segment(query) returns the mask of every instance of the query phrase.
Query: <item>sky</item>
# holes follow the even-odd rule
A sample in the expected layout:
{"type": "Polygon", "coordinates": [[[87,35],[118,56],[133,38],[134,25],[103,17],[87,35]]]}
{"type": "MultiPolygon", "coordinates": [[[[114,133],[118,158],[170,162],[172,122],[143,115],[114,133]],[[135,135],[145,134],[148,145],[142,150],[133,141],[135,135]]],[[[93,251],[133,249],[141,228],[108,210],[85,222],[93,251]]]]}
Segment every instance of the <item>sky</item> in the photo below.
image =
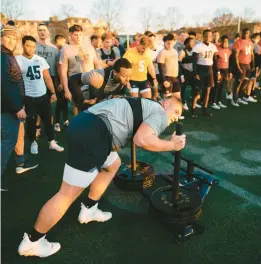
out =
{"type": "MultiPolygon", "coordinates": [[[[214,13],[217,8],[226,8],[231,10],[234,15],[240,15],[246,7],[251,8],[256,11],[255,17],[256,18],[261,21],[261,14],[257,12],[257,10],[261,11],[261,1],[253,0],[246,0],[242,2],[238,0],[185,0],[181,1],[169,0],[122,0],[125,1],[121,14],[122,19],[121,20],[126,32],[130,33],[133,32],[142,32],[141,19],[139,12],[140,8],[149,6],[155,12],[166,13],[167,8],[171,6],[177,7],[184,17],[177,26],[178,27],[186,25],[195,25],[195,20],[202,22],[203,20],[210,21],[214,13]]],[[[91,15],[91,8],[95,0],[46,0],[42,1],[36,0],[23,0],[24,6],[24,14],[19,19],[36,20],[48,20],[51,16],[59,14],[61,4],[72,4],[77,11],[77,13],[73,16],[86,17],[90,18],[93,23],[98,21],[91,15]]],[[[155,30],[155,26],[150,29],[155,30]]]]}

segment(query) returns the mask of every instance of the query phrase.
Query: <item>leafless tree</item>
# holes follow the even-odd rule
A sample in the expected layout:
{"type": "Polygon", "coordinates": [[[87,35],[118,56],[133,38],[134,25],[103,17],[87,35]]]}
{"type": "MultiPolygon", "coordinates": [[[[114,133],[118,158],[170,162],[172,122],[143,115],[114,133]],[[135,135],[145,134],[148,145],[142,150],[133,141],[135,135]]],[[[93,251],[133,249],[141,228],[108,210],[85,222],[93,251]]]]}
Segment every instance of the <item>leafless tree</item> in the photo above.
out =
{"type": "Polygon", "coordinates": [[[147,6],[147,7],[140,8],[139,11],[139,16],[141,19],[142,26],[144,31],[149,30],[151,28],[152,24],[153,15],[153,11],[152,7],[147,6]]]}
{"type": "Polygon", "coordinates": [[[256,13],[252,8],[246,7],[243,12],[243,21],[249,23],[253,22],[255,19],[255,13],[256,13]]]}
{"type": "Polygon", "coordinates": [[[117,31],[122,30],[121,15],[123,8],[124,4],[123,0],[97,0],[99,1],[95,1],[92,7],[92,14],[89,16],[93,16],[95,19],[103,21],[106,25],[108,31],[117,31]]]}
{"type": "Polygon", "coordinates": [[[13,1],[7,0],[2,0],[1,7],[1,11],[9,21],[10,19],[15,20],[18,18],[22,15],[24,11],[23,0],[11,0],[13,1]]]}
{"type": "Polygon", "coordinates": [[[61,4],[61,7],[60,12],[61,16],[65,17],[66,18],[72,17],[72,16],[76,15],[78,11],[75,9],[73,5],[67,4],[61,4]]]}
{"type": "Polygon", "coordinates": [[[165,29],[166,25],[166,16],[162,15],[164,14],[157,12],[159,13],[155,13],[154,15],[155,21],[155,27],[158,31],[159,30],[165,29]]]}
{"type": "Polygon", "coordinates": [[[236,23],[236,19],[232,13],[231,10],[224,8],[218,8],[220,9],[216,9],[216,10],[214,13],[214,17],[210,23],[209,24],[210,27],[213,27],[228,26],[236,23]]]}
{"type": "Polygon", "coordinates": [[[166,24],[168,28],[170,31],[175,30],[175,29],[183,19],[183,16],[177,7],[170,7],[167,9],[166,18],[166,24]]]}

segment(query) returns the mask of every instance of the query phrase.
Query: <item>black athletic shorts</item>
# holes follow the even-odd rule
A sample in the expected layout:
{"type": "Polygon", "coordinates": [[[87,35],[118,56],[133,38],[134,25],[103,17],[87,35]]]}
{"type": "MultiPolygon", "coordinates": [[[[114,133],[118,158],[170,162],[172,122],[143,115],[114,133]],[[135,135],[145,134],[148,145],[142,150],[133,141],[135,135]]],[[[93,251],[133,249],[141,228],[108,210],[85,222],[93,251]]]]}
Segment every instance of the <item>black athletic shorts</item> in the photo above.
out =
{"type": "Polygon", "coordinates": [[[214,87],[214,81],[213,68],[212,66],[204,65],[197,65],[197,72],[200,78],[199,83],[199,85],[201,89],[205,88],[214,87]]]}
{"type": "Polygon", "coordinates": [[[170,86],[165,88],[163,84],[162,90],[164,94],[171,93],[177,93],[181,91],[181,89],[180,82],[178,77],[173,77],[165,76],[165,80],[169,82],[170,84],[170,86]]]}
{"type": "Polygon", "coordinates": [[[194,73],[183,68],[184,69],[182,69],[185,80],[185,85],[187,85],[194,86],[195,82],[195,80],[194,73]]]}
{"type": "Polygon", "coordinates": [[[230,72],[229,74],[229,69],[228,68],[226,69],[220,69],[220,73],[221,77],[225,80],[228,80],[229,78],[230,72]]]}
{"type": "Polygon", "coordinates": [[[243,72],[244,73],[239,72],[237,68],[234,73],[235,77],[235,79],[239,81],[239,80],[243,81],[245,79],[249,79],[251,75],[251,69],[250,64],[240,64],[240,67],[243,72]]]}
{"type": "Polygon", "coordinates": [[[70,166],[76,169],[87,172],[96,167],[100,171],[103,164],[104,164],[112,149],[112,137],[110,132],[106,124],[100,117],[89,112],[82,112],[71,120],[67,130],[68,154],[66,163],[70,166]]]}
{"type": "Polygon", "coordinates": [[[130,80],[131,89],[138,89],[139,92],[143,92],[142,91],[147,89],[150,88],[148,84],[148,81],[147,80],[143,81],[136,81],[130,80]]]}

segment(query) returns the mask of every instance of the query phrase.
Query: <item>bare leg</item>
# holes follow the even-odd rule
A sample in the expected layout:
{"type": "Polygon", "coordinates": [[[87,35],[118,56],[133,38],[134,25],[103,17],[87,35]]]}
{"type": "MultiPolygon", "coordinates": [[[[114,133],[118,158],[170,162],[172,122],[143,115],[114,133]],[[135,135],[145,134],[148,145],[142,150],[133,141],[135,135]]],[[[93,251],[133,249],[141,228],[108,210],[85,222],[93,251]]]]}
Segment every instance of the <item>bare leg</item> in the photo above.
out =
{"type": "Polygon", "coordinates": [[[96,201],[98,201],[104,193],[114,177],[119,168],[121,164],[121,161],[119,157],[113,164],[106,168],[102,169],[102,171],[100,172],[92,183],[90,187],[90,189],[88,197],[93,200],[96,201]]]}
{"type": "Polygon", "coordinates": [[[249,96],[250,96],[250,95],[252,91],[255,86],[255,79],[250,79],[248,83],[248,85],[246,91],[246,95],[249,96]]]}
{"type": "Polygon", "coordinates": [[[209,98],[211,87],[207,87],[209,88],[206,88],[206,90],[204,94],[203,103],[204,108],[207,108],[208,106],[209,98]]]}
{"type": "Polygon", "coordinates": [[[85,189],[83,188],[70,185],[63,181],[60,189],[58,193],[55,195],[48,201],[46,203],[42,208],[39,214],[34,227],[38,232],[43,234],[48,232],[63,216],[66,212],[70,206],[78,197],[82,192],[85,189]]]}
{"type": "Polygon", "coordinates": [[[77,116],[79,114],[79,110],[78,110],[77,106],[73,105],[73,116],[77,116]]]}
{"type": "Polygon", "coordinates": [[[200,95],[199,94],[197,95],[193,98],[192,107],[192,109],[196,109],[196,105],[198,100],[200,99],[200,95]]]}

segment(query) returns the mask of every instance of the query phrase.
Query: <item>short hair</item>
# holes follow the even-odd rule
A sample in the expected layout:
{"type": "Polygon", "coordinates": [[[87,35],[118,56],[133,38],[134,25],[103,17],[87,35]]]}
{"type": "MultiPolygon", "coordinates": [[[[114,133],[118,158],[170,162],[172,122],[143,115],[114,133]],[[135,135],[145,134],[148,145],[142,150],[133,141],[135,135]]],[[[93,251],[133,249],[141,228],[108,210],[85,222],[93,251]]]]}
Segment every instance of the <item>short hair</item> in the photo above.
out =
{"type": "Polygon", "coordinates": [[[9,20],[6,24],[11,26],[15,26],[15,22],[13,20],[9,20]]]}
{"type": "Polygon", "coordinates": [[[180,31],[179,35],[186,33],[183,29],[182,31],[180,31]]]}
{"type": "Polygon", "coordinates": [[[189,37],[184,41],[184,44],[185,46],[188,45],[191,40],[195,40],[193,38],[189,37]]]}
{"type": "Polygon", "coordinates": [[[29,35],[25,35],[22,39],[22,42],[23,46],[26,42],[27,41],[31,41],[36,43],[37,42],[35,38],[34,37],[29,35]]]}
{"type": "Polygon", "coordinates": [[[176,104],[180,106],[181,107],[183,107],[183,104],[181,100],[175,96],[174,95],[170,97],[168,97],[165,99],[162,100],[165,101],[171,101],[176,104]]]}
{"type": "Polygon", "coordinates": [[[37,27],[37,29],[41,26],[45,26],[48,30],[48,25],[45,23],[39,23],[37,27]]]}
{"type": "Polygon", "coordinates": [[[100,38],[96,35],[92,35],[90,38],[91,41],[96,40],[98,40],[100,38]]]}
{"type": "Polygon", "coordinates": [[[221,38],[222,43],[225,39],[229,39],[227,35],[223,35],[221,38]]]}
{"type": "Polygon", "coordinates": [[[260,37],[260,33],[254,33],[253,35],[252,33],[251,39],[253,39],[253,40],[259,37],[260,37]]]}
{"type": "Polygon", "coordinates": [[[189,34],[187,35],[191,35],[196,37],[197,35],[195,31],[191,31],[187,33],[189,34]]]}
{"type": "Polygon", "coordinates": [[[144,35],[150,37],[154,37],[152,36],[156,37],[156,36],[153,32],[149,31],[145,31],[144,35]]]}
{"type": "Polygon", "coordinates": [[[215,31],[214,29],[213,34],[215,33],[219,33],[220,35],[220,32],[216,30],[215,31]]]}
{"type": "Polygon", "coordinates": [[[247,33],[245,32],[250,31],[250,29],[248,28],[243,28],[242,31],[242,33],[247,33]]]}
{"type": "Polygon", "coordinates": [[[237,32],[234,37],[235,38],[239,38],[240,36],[239,32],[238,34],[237,32]]]}
{"type": "Polygon", "coordinates": [[[203,31],[203,36],[208,33],[212,31],[209,29],[207,29],[203,31]]]}
{"type": "Polygon", "coordinates": [[[119,59],[118,59],[115,63],[113,67],[114,70],[118,73],[120,72],[120,68],[122,68],[131,69],[132,67],[131,63],[125,58],[121,58],[119,59]]]}
{"type": "Polygon", "coordinates": [[[140,33],[136,33],[133,38],[135,41],[135,38],[140,38],[141,34],[140,33]]]}
{"type": "Polygon", "coordinates": [[[71,33],[78,32],[82,32],[83,30],[82,26],[76,24],[74,25],[69,28],[69,32],[71,33]]]}
{"type": "Polygon", "coordinates": [[[163,41],[165,44],[166,41],[170,41],[175,40],[175,38],[173,34],[170,33],[168,34],[167,35],[163,37],[163,41]]]}
{"type": "Polygon", "coordinates": [[[65,39],[65,37],[63,35],[57,34],[54,39],[55,42],[57,42],[57,40],[61,39],[65,39]]]}
{"type": "Polygon", "coordinates": [[[147,36],[142,36],[142,37],[139,42],[139,44],[145,47],[145,48],[149,48],[151,45],[151,41],[149,37],[147,36]]]}
{"type": "Polygon", "coordinates": [[[113,34],[111,33],[104,33],[101,38],[103,42],[104,41],[107,39],[113,39],[113,34]]]}

